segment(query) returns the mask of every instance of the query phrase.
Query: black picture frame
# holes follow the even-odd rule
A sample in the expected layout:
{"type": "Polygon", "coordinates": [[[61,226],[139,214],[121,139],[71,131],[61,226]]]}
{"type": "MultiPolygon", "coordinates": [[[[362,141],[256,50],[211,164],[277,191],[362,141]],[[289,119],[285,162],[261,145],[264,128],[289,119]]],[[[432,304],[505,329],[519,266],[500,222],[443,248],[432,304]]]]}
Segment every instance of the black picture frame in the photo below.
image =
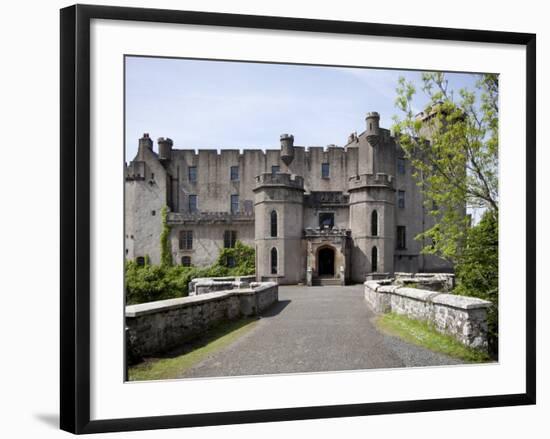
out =
{"type": "Polygon", "coordinates": [[[536,404],[536,314],[536,246],[536,183],[535,160],[536,154],[536,35],[528,33],[520,33],[352,22],[184,11],[81,5],[61,9],[60,49],[61,121],[61,218],[60,359],[60,425],[62,429],[77,434],[151,429],[297,420],[331,417],[343,417],[536,404]],[[90,420],[90,123],[90,23],[91,19],[120,20],[298,31],[471,42],[501,43],[526,46],[526,156],[527,160],[526,203],[526,356],[525,393],[487,396],[291,408],[215,413],[187,414],[120,419],[90,420]]]}

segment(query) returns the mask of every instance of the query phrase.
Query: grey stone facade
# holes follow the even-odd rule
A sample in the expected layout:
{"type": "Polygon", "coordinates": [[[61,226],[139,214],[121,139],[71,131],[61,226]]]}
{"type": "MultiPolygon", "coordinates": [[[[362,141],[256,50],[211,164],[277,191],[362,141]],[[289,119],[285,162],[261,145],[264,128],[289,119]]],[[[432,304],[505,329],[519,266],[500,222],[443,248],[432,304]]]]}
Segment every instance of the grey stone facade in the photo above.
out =
{"type": "Polygon", "coordinates": [[[138,155],[126,167],[125,216],[126,257],[130,259],[149,258],[152,263],[160,263],[161,208],[167,205],[173,258],[177,263],[205,266],[213,263],[224,246],[231,246],[236,239],[256,248],[256,280],[274,280],[281,284],[333,282],[339,284],[365,281],[367,276],[380,277],[397,272],[445,272],[453,269],[439,258],[419,253],[425,243],[414,240],[415,236],[433,225],[434,221],[423,205],[422,193],[412,175],[413,170],[389,130],[379,127],[379,114],[367,113],[365,131],[360,134],[352,133],[344,146],[308,147],[294,145],[294,136],[287,134],[280,135],[280,149],[257,150],[176,150],[169,138],[158,138],[158,152],[153,151],[153,143],[147,133],[140,139],[138,155]]]}

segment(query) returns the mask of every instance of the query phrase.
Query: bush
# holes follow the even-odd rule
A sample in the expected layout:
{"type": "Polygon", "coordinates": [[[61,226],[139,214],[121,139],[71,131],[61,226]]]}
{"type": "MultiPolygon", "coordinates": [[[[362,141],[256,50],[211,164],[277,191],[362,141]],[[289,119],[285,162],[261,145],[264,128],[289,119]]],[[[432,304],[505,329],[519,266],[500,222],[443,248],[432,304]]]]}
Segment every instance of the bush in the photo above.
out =
{"type": "Polygon", "coordinates": [[[209,267],[189,267],[165,265],[158,266],[147,264],[140,266],[134,261],[127,261],[125,273],[126,289],[126,301],[127,305],[187,296],[189,283],[193,278],[208,277],[237,276],[253,275],[255,271],[255,250],[237,240],[236,247],[222,250],[215,264],[209,267]]]}
{"type": "Polygon", "coordinates": [[[222,267],[230,271],[226,276],[241,276],[254,274],[255,270],[255,251],[253,247],[246,245],[239,241],[237,241],[234,248],[224,248],[220,253],[214,266],[222,267]]]}

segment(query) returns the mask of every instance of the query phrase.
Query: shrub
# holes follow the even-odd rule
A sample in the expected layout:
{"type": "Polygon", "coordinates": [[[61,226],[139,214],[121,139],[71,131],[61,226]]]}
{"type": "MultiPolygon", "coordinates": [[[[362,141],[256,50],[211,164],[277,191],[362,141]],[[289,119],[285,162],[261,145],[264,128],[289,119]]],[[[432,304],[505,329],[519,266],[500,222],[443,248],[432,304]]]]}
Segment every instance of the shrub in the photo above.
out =
{"type": "Polygon", "coordinates": [[[220,253],[214,267],[216,266],[226,268],[229,272],[228,276],[241,276],[254,274],[255,270],[255,251],[253,247],[246,245],[239,241],[237,241],[234,248],[224,248],[220,253]]]}
{"type": "Polygon", "coordinates": [[[255,271],[255,250],[237,240],[236,247],[222,250],[215,264],[209,267],[189,267],[166,265],[149,265],[140,266],[134,261],[127,261],[125,270],[126,292],[126,305],[134,304],[167,299],[187,296],[189,283],[193,278],[208,277],[237,276],[252,275],[255,271]]]}

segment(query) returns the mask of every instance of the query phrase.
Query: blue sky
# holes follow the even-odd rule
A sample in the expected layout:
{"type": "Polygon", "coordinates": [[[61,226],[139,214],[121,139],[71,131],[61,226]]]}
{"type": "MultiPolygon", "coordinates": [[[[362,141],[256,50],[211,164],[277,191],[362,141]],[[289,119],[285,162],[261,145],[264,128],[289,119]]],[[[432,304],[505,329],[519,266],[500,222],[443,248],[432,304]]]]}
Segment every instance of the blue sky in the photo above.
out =
{"type": "MultiPolygon", "coordinates": [[[[343,145],[351,131],[363,132],[365,126],[364,117],[368,111],[378,111],[381,116],[381,126],[390,129],[393,115],[400,113],[394,106],[398,76],[403,76],[419,85],[415,105],[420,111],[427,102],[420,88],[420,72],[410,71],[233,62],[160,58],[126,57],[126,159],[131,160],[136,154],[138,140],[145,131],[155,140],[159,137],[171,137],[177,149],[268,148],[279,148],[279,134],[294,133],[296,145],[309,146],[343,145]]],[[[455,91],[463,87],[473,88],[477,77],[471,74],[448,74],[450,85],[455,91]]]]}

